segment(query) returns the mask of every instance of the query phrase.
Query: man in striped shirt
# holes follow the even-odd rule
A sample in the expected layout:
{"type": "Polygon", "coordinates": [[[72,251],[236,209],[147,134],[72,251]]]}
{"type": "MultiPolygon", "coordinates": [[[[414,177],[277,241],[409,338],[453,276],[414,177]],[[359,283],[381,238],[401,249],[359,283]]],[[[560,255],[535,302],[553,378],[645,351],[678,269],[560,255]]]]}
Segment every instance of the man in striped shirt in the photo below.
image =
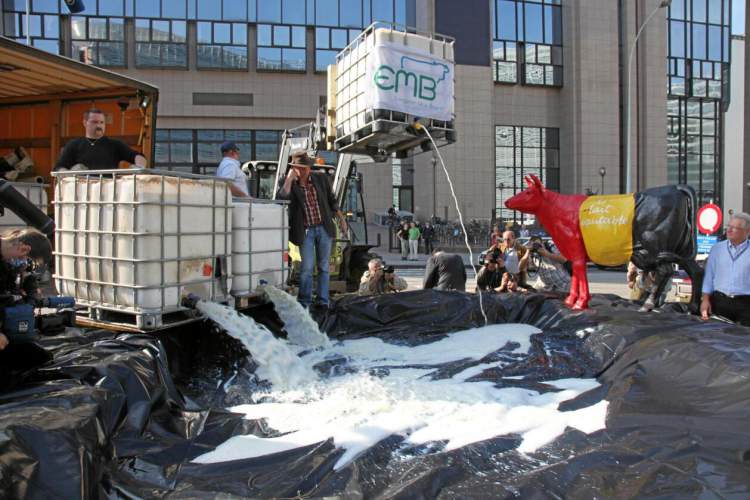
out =
{"type": "Polygon", "coordinates": [[[289,241],[300,247],[301,259],[300,281],[298,300],[304,307],[309,307],[312,301],[313,272],[317,261],[318,273],[317,302],[322,305],[329,306],[329,261],[332,243],[336,235],[336,229],[333,222],[333,214],[338,217],[341,231],[344,235],[348,234],[348,227],[343,214],[339,208],[326,175],[322,173],[310,171],[313,163],[305,151],[293,153],[288,173],[283,186],[279,193],[280,198],[290,200],[289,211],[289,241]]]}

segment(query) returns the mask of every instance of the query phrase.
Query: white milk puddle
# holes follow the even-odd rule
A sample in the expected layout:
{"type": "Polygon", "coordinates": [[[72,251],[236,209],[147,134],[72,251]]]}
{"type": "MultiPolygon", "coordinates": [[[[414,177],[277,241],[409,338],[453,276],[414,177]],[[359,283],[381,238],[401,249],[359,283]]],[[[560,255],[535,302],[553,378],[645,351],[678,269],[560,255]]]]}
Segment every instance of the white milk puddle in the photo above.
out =
{"type": "Polygon", "coordinates": [[[250,436],[238,436],[230,439],[213,451],[197,457],[194,462],[208,463],[262,456],[320,442],[330,438],[345,452],[335,466],[338,470],[382,439],[394,434],[404,436],[404,447],[440,442],[435,451],[447,451],[497,436],[514,433],[523,437],[518,452],[530,453],[553,440],[569,426],[588,433],[605,427],[606,400],[578,411],[562,412],[557,410],[557,405],[599,385],[594,379],[566,379],[546,383],[562,390],[543,394],[523,388],[494,388],[492,382],[466,382],[468,378],[494,366],[502,366],[502,360],[469,368],[449,379],[433,380],[428,376],[440,365],[463,359],[478,360],[512,342],[519,344],[512,352],[527,353],[530,346],[529,336],[540,331],[523,323],[489,326],[454,333],[440,341],[413,347],[392,345],[375,338],[352,340],[336,343],[329,349],[311,352],[302,358],[309,367],[327,359],[346,358],[345,368],[355,372],[326,378],[294,390],[280,390],[274,383],[274,392],[255,395],[256,403],[230,408],[250,419],[266,419],[268,425],[284,435],[267,439],[250,436]],[[409,368],[405,365],[430,365],[409,368]]]}

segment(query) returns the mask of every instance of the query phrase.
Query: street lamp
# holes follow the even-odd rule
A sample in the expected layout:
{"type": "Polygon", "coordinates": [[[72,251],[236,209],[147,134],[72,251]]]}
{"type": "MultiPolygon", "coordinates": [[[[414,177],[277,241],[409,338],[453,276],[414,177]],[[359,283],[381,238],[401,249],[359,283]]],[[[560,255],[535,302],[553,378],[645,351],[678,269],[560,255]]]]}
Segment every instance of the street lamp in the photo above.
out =
{"type": "Polygon", "coordinates": [[[670,6],[672,0],[662,0],[656,8],[649,15],[639,29],[633,42],[630,48],[628,60],[627,93],[626,106],[626,135],[625,139],[626,151],[626,193],[632,192],[631,176],[632,166],[630,141],[631,133],[631,121],[632,77],[632,62],[634,53],[640,36],[649,22],[655,15],[659,9],[665,8],[670,6]]]}
{"type": "Polygon", "coordinates": [[[601,189],[600,194],[604,195],[604,179],[606,175],[606,169],[605,167],[601,167],[599,170],[599,174],[601,177],[601,189]]]}

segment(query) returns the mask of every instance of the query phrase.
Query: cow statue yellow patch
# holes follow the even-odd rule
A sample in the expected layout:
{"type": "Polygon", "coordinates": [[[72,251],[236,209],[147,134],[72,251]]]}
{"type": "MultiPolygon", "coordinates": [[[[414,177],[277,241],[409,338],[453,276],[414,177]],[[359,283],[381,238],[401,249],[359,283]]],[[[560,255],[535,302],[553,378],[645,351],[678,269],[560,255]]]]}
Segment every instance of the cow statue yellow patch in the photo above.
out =
{"type": "Polygon", "coordinates": [[[591,196],[584,201],[579,210],[580,226],[587,254],[592,261],[598,264],[608,266],[620,265],[628,262],[632,253],[632,227],[635,205],[634,195],[630,194],[624,195],[613,195],[591,196]]]}

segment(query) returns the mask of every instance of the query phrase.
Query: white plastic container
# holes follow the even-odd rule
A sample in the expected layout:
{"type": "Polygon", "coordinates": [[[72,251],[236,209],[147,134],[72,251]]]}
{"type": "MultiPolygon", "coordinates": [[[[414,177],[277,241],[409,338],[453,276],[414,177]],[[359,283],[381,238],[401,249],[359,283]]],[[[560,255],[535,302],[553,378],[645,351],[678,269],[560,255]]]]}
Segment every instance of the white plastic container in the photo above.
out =
{"type": "Polygon", "coordinates": [[[59,293],[74,296],[78,303],[97,309],[111,310],[156,318],[137,320],[138,326],[159,327],[161,315],[181,309],[180,303],[182,295],[194,293],[206,300],[225,301],[231,284],[231,259],[227,258],[231,245],[231,196],[227,183],[217,178],[141,169],[135,170],[68,172],[53,174],[59,179],[55,188],[56,250],[56,282],[59,293]]]}
{"type": "Polygon", "coordinates": [[[253,293],[261,280],[278,287],[285,285],[288,272],[288,202],[265,200],[243,200],[235,199],[232,220],[232,265],[233,275],[231,292],[234,297],[241,297],[253,293]]]}
{"type": "Polygon", "coordinates": [[[329,66],[328,85],[328,97],[329,115],[335,124],[335,149],[366,153],[381,149],[387,152],[399,151],[399,143],[409,140],[413,143],[414,133],[407,127],[417,118],[437,138],[454,143],[453,124],[455,118],[454,59],[453,39],[433,34],[420,34],[397,30],[382,23],[375,23],[367,28],[348,46],[337,55],[336,66],[329,66]]]}
{"type": "MultiPolygon", "coordinates": [[[[9,184],[15,188],[20,193],[44,213],[48,214],[48,198],[46,190],[47,185],[36,183],[10,182],[9,184]]],[[[6,207],[2,216],[0,216],[0,232],[6,231],[11,229],[24,228],[28,225],[10,209],[6,207]]]]}

